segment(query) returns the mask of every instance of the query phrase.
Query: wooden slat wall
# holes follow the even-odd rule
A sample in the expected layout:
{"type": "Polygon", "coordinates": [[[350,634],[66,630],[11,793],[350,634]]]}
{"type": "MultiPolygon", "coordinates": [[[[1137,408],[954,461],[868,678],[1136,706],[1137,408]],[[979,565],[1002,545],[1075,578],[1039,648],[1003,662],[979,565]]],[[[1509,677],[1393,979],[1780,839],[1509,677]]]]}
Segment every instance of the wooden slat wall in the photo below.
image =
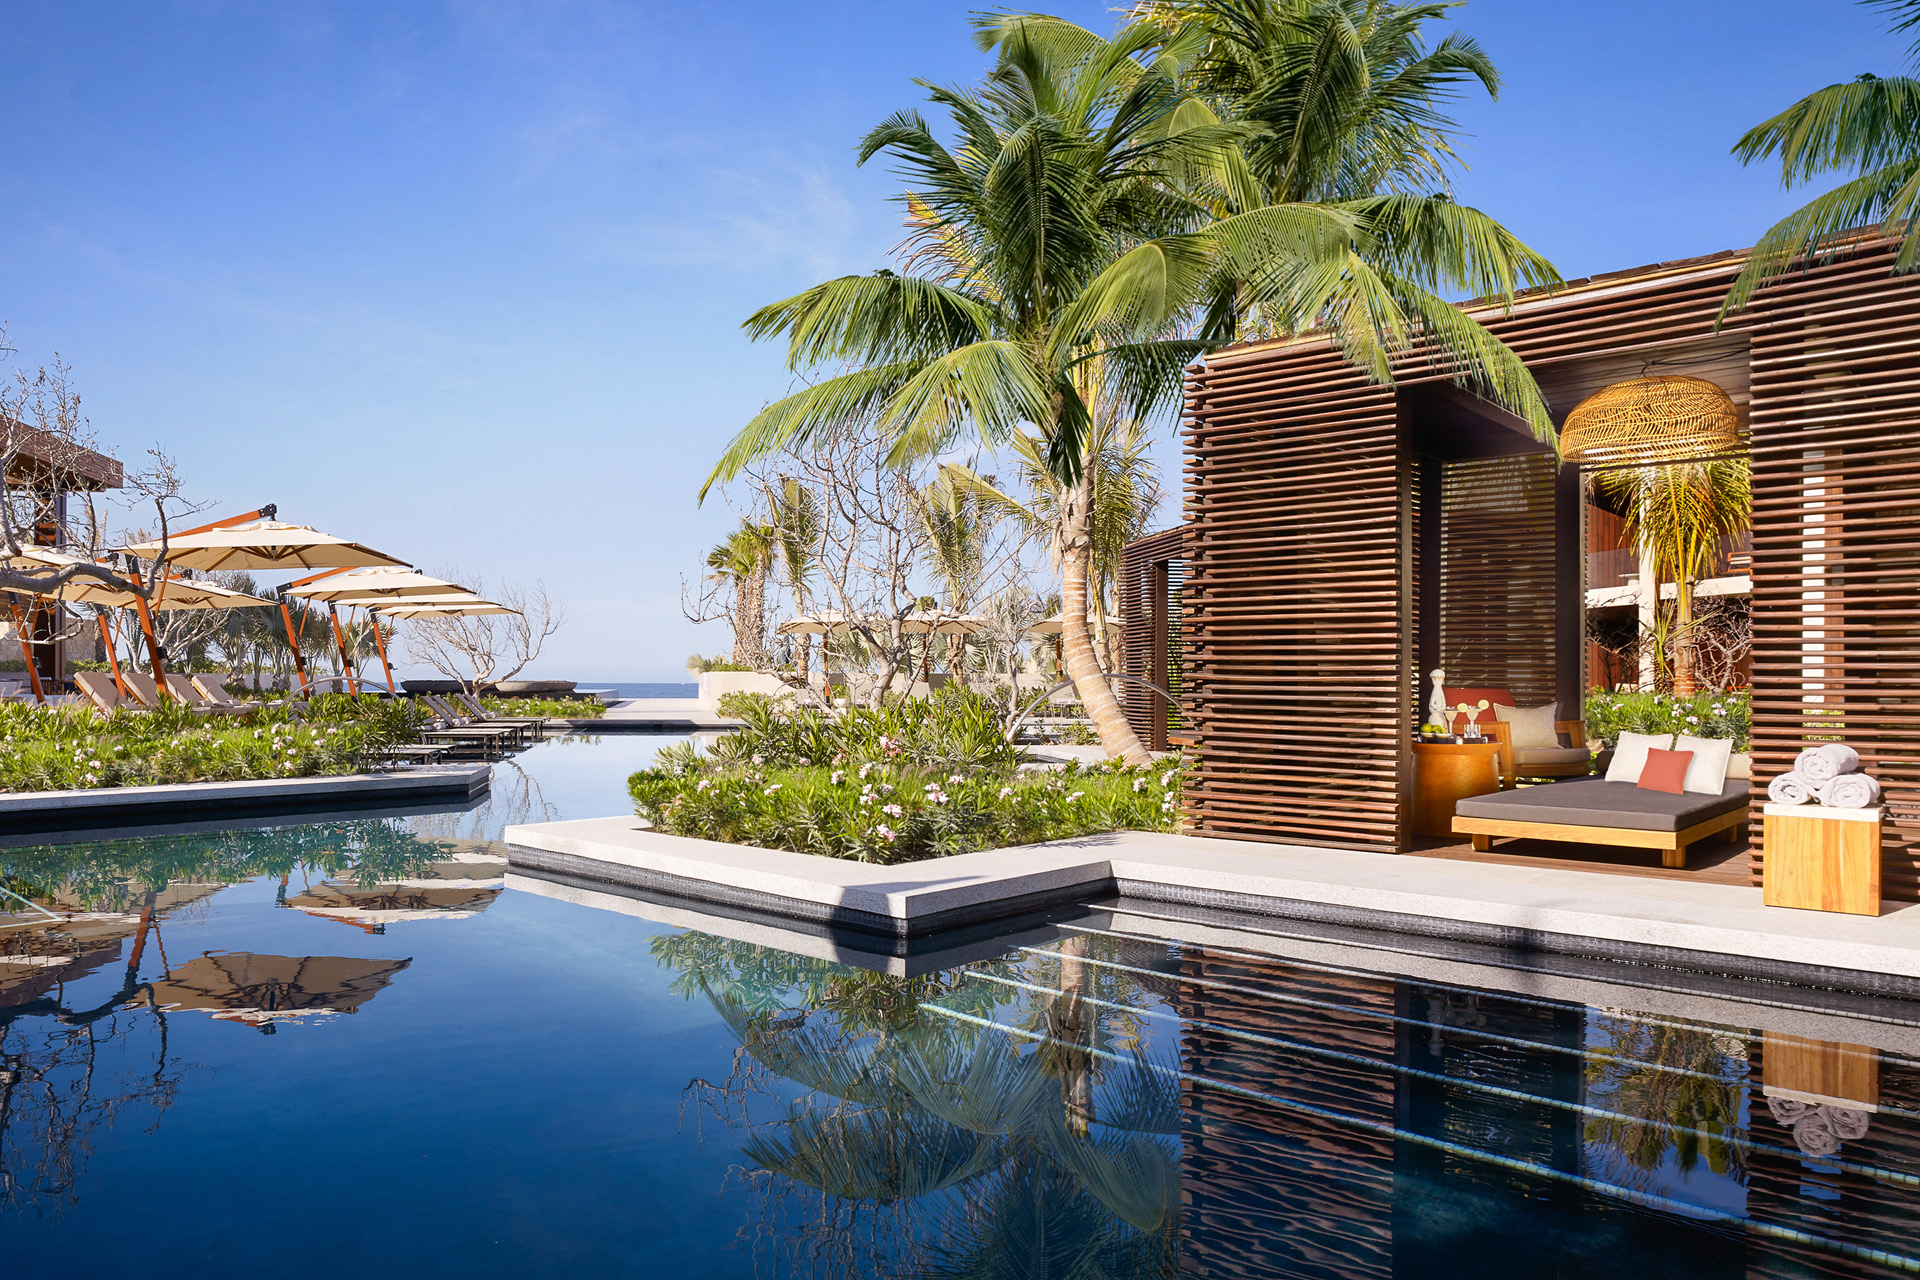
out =
{"type": "MultiPolygon", "coordinates": [[[[1121,649],[1121,673],[1149,681],[1177,696],[1179,691],[1169,681],[1180,669],[1179,591],[1182,583],[1189,533],[1184,525],[1143,537],[1123,548],[1118,601],[1124,625],[1121,649]]],[[[1168,726],[1179,721],[1160,696],[1130,681],[1120,683],[1120,699],[1130,725],[1153,749],[1165,749],[1168,726]]]]}
{"type": "Polygon", "coordinates": [[[1519,706],[1536,706],[1558,697],[1555,622],[1556,583],[1554,459],[1541,453],[1448,462],[1443,465],[1442,544],[1439,560],[1440,660],[1450,686],[1507,688],[1519,706]]]}
{"type": "Polygon", "coordinates": [[[1187,828],[1197,834],[1392,851],[1403,839],[1400,793],[1411,691],[1410,584],[1405,577],[1406,449],[1393,390],[1372,385],[1325,344],[1302,349],[1219,354],[1191,378],[1188,397],[1186,481],[1192,540],[1183,596],[1185,645],[1183,712],[1187,728],[1202,744],[1185,793],[1187,828]]]}
{"type": "MultiPolygon", "coordinates": [[[[1883,893],[1907,902],[1920,898],[1920,277],[1890,275],[1890,253],[1880,250],[1792,277],[1761,292],[1752,341],[1754,499],[1754,750],[1756,775],[1765,780],[1786,769],[1810,738],[1836,739],[1852,745],[1885,790],[1883,893]]],[[[1757,879],[1765,854],[1756,842],[1752,865],[1757,879]]]]}

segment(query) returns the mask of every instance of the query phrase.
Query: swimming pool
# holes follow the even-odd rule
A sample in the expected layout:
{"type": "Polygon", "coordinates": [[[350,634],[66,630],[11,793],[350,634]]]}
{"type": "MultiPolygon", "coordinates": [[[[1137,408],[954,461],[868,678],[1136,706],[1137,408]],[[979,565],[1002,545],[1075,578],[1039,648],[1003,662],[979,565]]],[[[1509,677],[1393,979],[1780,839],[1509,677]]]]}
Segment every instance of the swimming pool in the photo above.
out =
{"type": "Polygon", "coordinates": [[[843,941],[692,907],[503,876],[500,824],[619,811],[625,778],[662,739],[551,742],[515,758],[485,808],[397,821],[340,821],[0,852],[7,887],[86,914],[57,930],[21,923],[0,934],[0,1253],[9,1275],[759,1275],[1700,1276],[1906,1274],[1920,1248],[1920,1029],[1906,1006],[1770,988],[1683,988],[1622,964],[1571,974],[1479,949],[1401,951],[1376,938],[1289,934],[1136,903],[1089,904],[919,958],[860,955],[843,941]]]}

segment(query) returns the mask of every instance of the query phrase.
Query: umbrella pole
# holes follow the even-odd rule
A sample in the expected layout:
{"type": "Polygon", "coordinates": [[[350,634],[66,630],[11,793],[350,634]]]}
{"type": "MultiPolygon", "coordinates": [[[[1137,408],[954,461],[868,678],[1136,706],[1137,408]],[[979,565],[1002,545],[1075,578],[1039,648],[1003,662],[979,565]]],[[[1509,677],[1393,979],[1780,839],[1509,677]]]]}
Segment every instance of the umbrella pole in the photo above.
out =
{"type": "Polygon", "coordinates": [[[306,669],[288,603],[283,595],[280,604],[287,636],[294,661],[302,692],[309,683],[306,669]]]}
{"type": "Polygon", "coordinates": [[[150,611],[145,597],[136,595],[136,604],[144,635],[149,649],[150,663],[158,697],[163,702],[169,700],[171,695],[166,683],[160,648],[152,623],[150,611]]]}
{"type": "Polygon", "coordinates": [[[106,619],[106,613],[102,608],[96,614],[103,645],[117,689],[123,698],[130,694],[117,661],[116,647],[106,619]]]}
{"type": "Polygon", "coordinates": [[[355,677],[335,605],[329,601],[328,606],[330,620],[342,666],[342,671],[352,693],[356,695],[360,694],[360,685],[355,677]]]}
{"type": "Polygon", "coordinates": [[[369,622],[373,629],[378,651],[383,667],[390,695],[397,696],[397,691],[381,629],[379,616],[368,608],[367,613],[369,622]]]}
{"type": "Polygon", "coordinates": [[[29,642],[27,632],[16,596],[9,593],[9,605],[21,651],[37,702],[43,705],[46,701],[44,691],[29,642]]]}

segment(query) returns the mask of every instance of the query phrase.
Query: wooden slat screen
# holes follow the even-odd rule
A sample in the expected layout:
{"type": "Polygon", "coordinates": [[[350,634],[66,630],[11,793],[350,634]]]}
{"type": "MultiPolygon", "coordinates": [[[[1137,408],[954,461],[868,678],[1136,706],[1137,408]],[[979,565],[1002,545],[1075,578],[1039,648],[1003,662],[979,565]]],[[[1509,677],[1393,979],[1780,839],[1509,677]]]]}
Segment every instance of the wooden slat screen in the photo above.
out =
{"type": "MultiPolygon", "coordinates": [[[[1920,898],[1920,374],[1920,278],[1889,274],[1890,254],[1882,250],[1810,270],[1760,292],[1752,342],[1754,733],[1755,774],[1763,782],[1789,767],[1793,756],[1812,740],[1833,739],[1852,744],[1884,789],[1883,893],[1908,902],[1920,898]]],[[[1765,856],[1756,841],[1752,868],[1757,879],[1765,856]]]]}
{"type": "Polygon", "coordinates": [[[1548,454],[1522,454],[1503,457],[1446,462],[1443,467],[1439,601],[1441,665],[1451,686],[1507,688],[1519,706],[1534,706],[1556,699],[1555,597],[1556,592],[1554,459],[1548,454]]]}
{"type": "Polygon", "coordinates": [[[1218,354],[1189,381],[1187,494],[1193,540],[1182,599],[1186,640],[1182,701],[1187,730],[1202,743],[1186,792],[1186,821],[1193,833],[1393,852],[1403,838],[1400,794],[1410,695],[1409,585],[1402,576],[1406,451],[1394,391],[1369,383],[1331,348],[1322,345],[1297,351],[1218,354]]]}
{"type": "MultiPolygon", "coordinates": [[[[1176,696],[1180,659],[1179,594],[1188,539],[1188,528],[1182,526],[1143,537],[1123,548],[1119,600],[1124,627],[1121,651],[1121,673],[1148,681],[1176,696]]],[[[1119,694],[1128,722],[1152,749],[1165,749],[1168,730],[1181,722],[1159,695],[1131,681],[1120,682],[1119,694]]]]}

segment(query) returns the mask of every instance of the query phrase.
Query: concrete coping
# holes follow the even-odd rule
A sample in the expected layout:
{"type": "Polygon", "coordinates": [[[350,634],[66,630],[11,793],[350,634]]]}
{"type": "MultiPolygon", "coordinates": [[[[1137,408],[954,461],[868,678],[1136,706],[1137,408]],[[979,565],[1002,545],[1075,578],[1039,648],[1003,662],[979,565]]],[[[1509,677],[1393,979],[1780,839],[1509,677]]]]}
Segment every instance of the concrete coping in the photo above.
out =
{"type": "Polygon", "coordinates": [[[125,822],[144,816],[200,811],[231,812],[333,808],[345,800],[391,804],[411,798],[470,796],[488,789],[492,771],[488,764],[419,766],[386,773],[332,775],[54,791],[0,793],[0,819],[5,819],[10,831],[26,831],[38,823],[69,827],[82,823],[125,822]]]}
{"type": "Polygon", "coordinates": [[[514,866],[619,884],[871,932],[910,936],[1020,914],[1103,893],[1299,916],[1304,905],[1327,919],[1551,949],[1583,949],[1617,959],[1660,957],[1660,962],[1726,967],[1755,976],[1780,977],[1770,966],[1808,967],[1892,979],[1904,989],[1920,981],[1920,905],[1888,903],[1877,918],[1764,906],[1760,888],[1582,871],[1410,857],[1131,831],[890,867],[667,835],[648,830],[636,816],[508,826],[504,834],[514,866]]]}

